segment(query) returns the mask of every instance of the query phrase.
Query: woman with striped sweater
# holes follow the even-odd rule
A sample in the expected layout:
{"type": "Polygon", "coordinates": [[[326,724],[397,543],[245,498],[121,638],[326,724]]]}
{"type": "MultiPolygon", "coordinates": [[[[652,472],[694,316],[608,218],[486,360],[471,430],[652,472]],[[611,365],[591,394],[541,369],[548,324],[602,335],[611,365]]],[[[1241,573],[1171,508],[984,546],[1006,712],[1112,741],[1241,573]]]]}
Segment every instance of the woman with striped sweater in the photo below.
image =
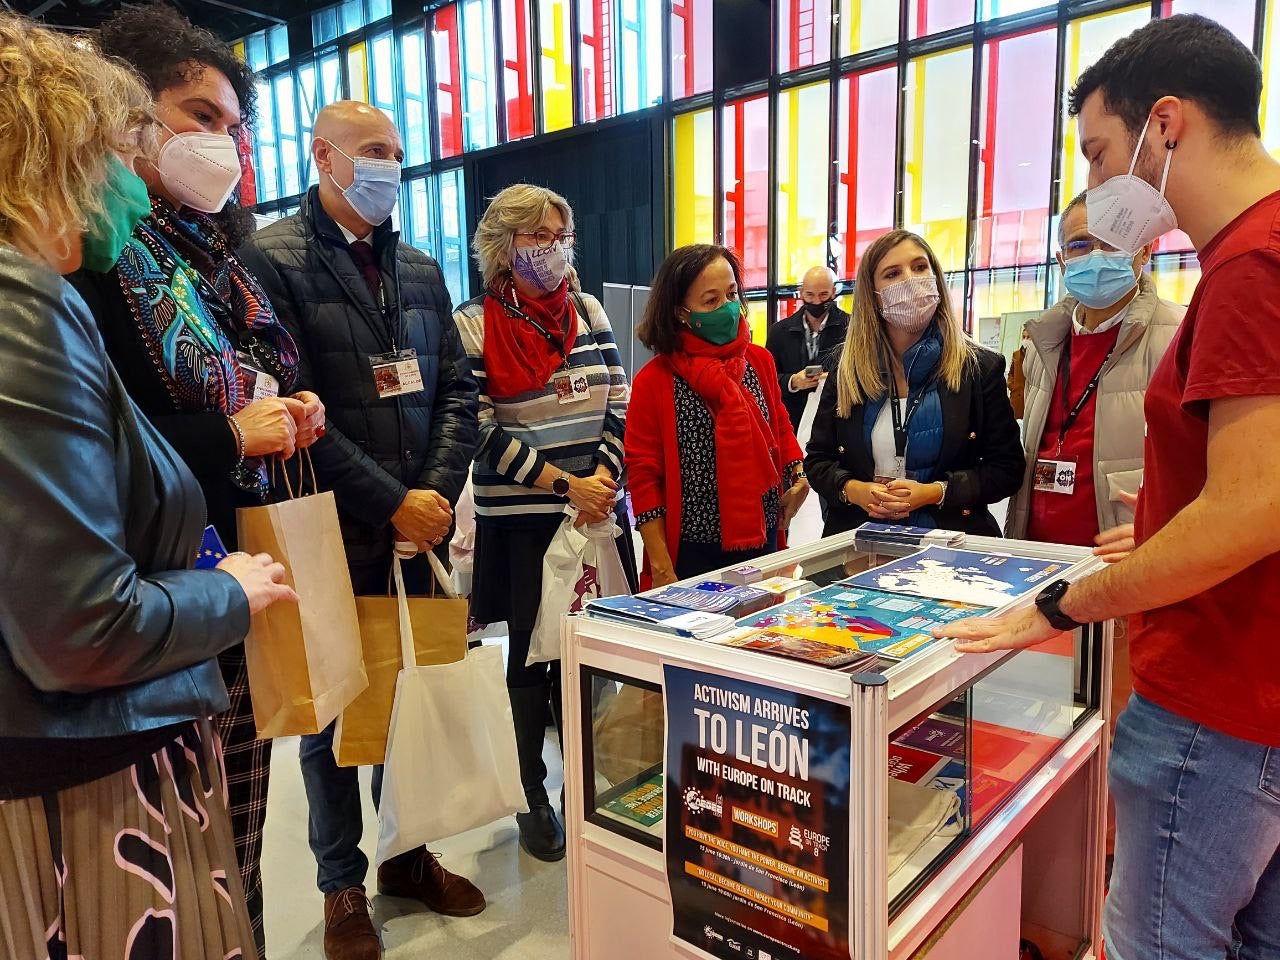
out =
{"type": "Polygon", "coordinates": [[[611,515],[622,478],[624,427],[629,389],[609,321],[596,299],[570,290],[568,279],[574,241],[573,213],[566,200],[548,189],[519,183],[496,195],[477,227],[472,246],[485,284],[484,295],[459,307],[454,316],[480,388],[480,441],[473,473],[476,525],[472,615],[480,623],[508,622],[510,644],[507,676],[523,784],[531,812],[518,816],[521,847],[538,859],[554,861],[565,855],[564,831],[547,797],[542,749],[549,708],[560,716],[560,662],[524,666],[541,596],[543,558],[569,504],[577,508],[579,524],[600,521],[611,515]]]}

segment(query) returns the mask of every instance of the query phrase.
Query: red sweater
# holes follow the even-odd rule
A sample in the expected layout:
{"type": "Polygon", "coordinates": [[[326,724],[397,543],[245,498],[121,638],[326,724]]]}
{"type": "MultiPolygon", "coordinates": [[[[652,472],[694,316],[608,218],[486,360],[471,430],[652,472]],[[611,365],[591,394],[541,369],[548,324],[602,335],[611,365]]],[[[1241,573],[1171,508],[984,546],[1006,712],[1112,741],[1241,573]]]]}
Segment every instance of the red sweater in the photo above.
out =
{"type": "MultiPolygon", "coordinates": [[[[639,516],[656,509],[665,508],[665,536],[672,564],[677,563],[682,524],[680,452],[677,446],[673,370],[666,357],[658,356],[647,363],[634,377],[628,412],[624,447],[629,488],[635,514],[639,516]]],[[[752,344],[747,347],[746,360],[755,371],[766,400],[767,419],[776,436],[778,453],[776,466],[781,477],[786,465],[804,459],[782,400],[775,363],[770,353],[762,347],[752,344]]],[[[641,578],[641,589],[651,587],[650,562],[646,551],[641,578]]],[[[784,545],[779,531],[779,548],[784,545]]]]}

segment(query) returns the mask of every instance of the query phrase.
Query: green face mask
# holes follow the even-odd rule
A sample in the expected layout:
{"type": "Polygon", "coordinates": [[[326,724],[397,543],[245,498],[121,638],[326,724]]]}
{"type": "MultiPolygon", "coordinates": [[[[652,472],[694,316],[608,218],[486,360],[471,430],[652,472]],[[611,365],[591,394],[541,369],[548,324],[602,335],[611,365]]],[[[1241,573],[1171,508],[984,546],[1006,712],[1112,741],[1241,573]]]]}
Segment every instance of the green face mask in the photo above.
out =
{"type": "Polygon", "coordinates": [[[133,231],[140,221],[152,211],[145,182],[128,168],[118,157],[112,156],[108,161],[107,176],[103,186],[103,202],[101,211],[93,215],[82,239],[82,267],[92,272],[107,273],[113,268],[133,231]]]}
{"type": "Polygon", "coordinates": [[[730,300],[714,310],[707,312],[689,312],[689,328],[694,335],[714,345],[725,345],[735,340],[738,335],[741,321],[741,303],[736,300],[730,300]]]}

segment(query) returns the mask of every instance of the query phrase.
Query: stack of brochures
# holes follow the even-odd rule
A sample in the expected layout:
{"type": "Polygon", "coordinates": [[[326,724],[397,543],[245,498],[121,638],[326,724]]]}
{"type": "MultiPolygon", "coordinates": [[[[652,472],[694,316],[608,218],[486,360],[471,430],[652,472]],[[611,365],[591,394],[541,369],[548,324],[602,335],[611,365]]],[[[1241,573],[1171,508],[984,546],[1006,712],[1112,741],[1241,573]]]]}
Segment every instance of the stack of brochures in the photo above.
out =
{"type": "Polygon", "coordinates": [[[855,529],[855,544],[859,548],[881,544],[886,545],[914,547],[918,548],[930,545],[957,547],[962,546],[965,541],[964,532],[909,526],[866,522],[855,529]]]}
{"type": "Polygon", "coordinates": [[[702,612],[723,614],[732,618],[746,616],[782,602],[783,595],[755,586],[745,586],[722,583],[718,581],[703,581],[690,587],[674,585],[662,587],[642,594],[642,598],[650,601],[702,612]]]}
{"type": "Polygon", "coordinates": [[[658,630],[680,636],[698,639],[708,639],[734,626],[733,618],[722,614],[688,609],[651,601],[641,597],[616,596],[591,600],[584,609],[589,616],[631,626],[658,630]]]}

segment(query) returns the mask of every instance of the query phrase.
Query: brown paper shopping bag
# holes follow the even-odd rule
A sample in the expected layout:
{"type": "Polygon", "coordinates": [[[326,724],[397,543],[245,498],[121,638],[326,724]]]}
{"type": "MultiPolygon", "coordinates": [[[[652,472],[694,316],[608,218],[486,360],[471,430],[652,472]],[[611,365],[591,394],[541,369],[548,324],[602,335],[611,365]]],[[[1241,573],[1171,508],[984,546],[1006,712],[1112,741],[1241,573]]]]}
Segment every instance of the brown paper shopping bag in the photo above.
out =
{"type": "MultiPolygon", "coordinates": [[[[401,598],[406,605],[418,666],[439,665],[463,660],[467,650],[468,600],[436,596],[430,597],[357,596],[356,601],[364,659],[369,685],[340,715],[335,733],[333,749],[338,766],[376,765],[384,762],[397,682],[403,659],[400,632],[401,598]]],[[[443,568],[434,556],[429,555],[437,579],[444,575],[443,568]]]]}
{"type": "Polygon", "coordinates": [[[356,606],[333,494],[329,492],[294,497],[285,472],[291,500],[237,511],[240,548],[248,553],[266,552],[286,567],[287,581],[299,595],[299,604],[278,603],[253,616],[245,644],[248,673],[258,736],[268,738],[317,733],[327,727],[368,684],[362,655],[356,606]]]}

